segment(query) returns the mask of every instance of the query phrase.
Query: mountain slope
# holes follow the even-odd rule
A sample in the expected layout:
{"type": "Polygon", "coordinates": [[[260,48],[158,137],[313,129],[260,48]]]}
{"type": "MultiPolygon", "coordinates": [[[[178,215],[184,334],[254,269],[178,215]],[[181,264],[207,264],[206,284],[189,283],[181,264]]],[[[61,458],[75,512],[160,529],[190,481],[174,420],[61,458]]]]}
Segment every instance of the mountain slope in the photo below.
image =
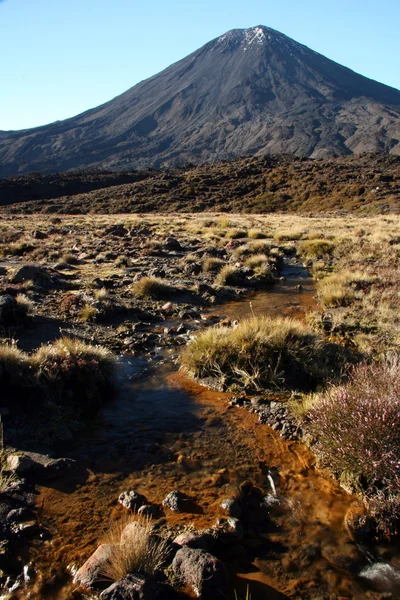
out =
{"type": "Polygon", "coordinates": [[[400,155],[400,91],[368,79],[328,59],[274,30],[261,26],[245,30],[234,30],[210,42],[187,57],[107,103],[70,119],[34,129],[14,132],[0,132],[0,176],[33,171],[52,172],[80,168],[126,169],[220,160],[249,154],[287,153],[318,158],[339,154],[384,151],[400,155]]]}

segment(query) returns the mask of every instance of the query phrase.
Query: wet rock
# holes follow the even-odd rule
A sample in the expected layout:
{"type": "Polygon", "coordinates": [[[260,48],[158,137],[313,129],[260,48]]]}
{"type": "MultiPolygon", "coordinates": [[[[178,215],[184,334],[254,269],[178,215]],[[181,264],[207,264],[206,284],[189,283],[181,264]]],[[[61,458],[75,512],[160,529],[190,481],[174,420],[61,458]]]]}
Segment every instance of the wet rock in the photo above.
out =
{"type": "Polygon", "coordinates": [[[17,303],[14,297],[10,295],[4,295],[0,297],[0,324],[6,325],[14,322],[16,317],[17,309],[17,303]]]}
{"type": "Polygon", "coordinates": [[[227,519],[218,519],[216,525],[214,529],[219,540],[224,543],[230,543],[234,541],[242,539],[244,533],[243,526],[239,519],[231,517],[227,519]]]}
{"type": "Polygon", "coordinates": [[[187,507],[187,505],[190,500],[186,495],[176,490],[170,492],[162,502],[162,505],[167,507],[176,512],[184,512],[187,507]]]}
{"type": "Polygon", "coordinates": [[[183,532],[174,539],[173,543],[179,546],[200,549],[205,550],[209,550],[215,545],[216,539],[215,532],[211,529],[205,529],[207,530],[189,531],[183,532]]]}
{"type": "Polygon", "coordinates": [[[214,556],[202,550],[185,547],[177,551],[172,564],[172,569],[175,575],[180,578],[183,584],[189,586],[197,597],[212,598],[218,597],[222,595],[226,592],[228,584],[228,573],[224,564],[214,556]]]}
{"type": "Polygon", "coordinates": [[[346,513],[344,521],[345,527],[351,538],[351,539],[357,543],[372,540],[376,534],[376,529],[372,518],[365,514],[364,510],[357,508],[350,508],[346,513]]]}
{"type": "Polygon", "coordinates": [[[222,501],[220,506],[232,517],[236,517],[236,518],[240,517],[242,511],[239,502],[234,498],[227,498],[222,501]]]}
{"type": "Polygon", "coordinates": [[[147,504],[146,498],[135,490],[131,490],[129,491],[124,491],[119,495],[118,502],[123,506],[129,510],[138,510],[142,505],[147,504]]]}
{"type": "Polygon", "coordinates": [[[74,583],[78,584],[89,589],[93,588],[95,584],[102,580],[102,571],[111,555],[114,547],[110,544],[101,544],[91,556],[77,572],[74,577],[74,583]]]}
{"type": "Polygon", "coordinates": [[[360,552],[356,546],[351,544],[346,544],[344,548],[339,550],[335,547],[327,546],[322,551],[322,556],[335,568],[350,574],[358,574],[366,562],[365,558],[360,552]]]}
{"type": "Polygon", "coordinates": [[[263,508],[271,509],[276,507],[280,505],[280,501],[277,495],[273,494],[267,494],[267,495],[263,497],[261,504],[263,508]]]}
{"type": "Polygon", "coordinates": [[[101,593],[100,598],[102,600],[156,600],[162,596],[162,587],[152,578],[136,574],[129,574],[123,579],[113,584],[101,593]]]}
{"type": "Polygon", "coordinates": [[[7,458],[7,466],[9,470],[19,475],[30,476],[36,475],[48,479],[56,478],[76,464],[74,459],[67,458],[60,458],[56,459],[49,456],[31,452],[24,452],[17,455],[9,455],[7,458]]]}

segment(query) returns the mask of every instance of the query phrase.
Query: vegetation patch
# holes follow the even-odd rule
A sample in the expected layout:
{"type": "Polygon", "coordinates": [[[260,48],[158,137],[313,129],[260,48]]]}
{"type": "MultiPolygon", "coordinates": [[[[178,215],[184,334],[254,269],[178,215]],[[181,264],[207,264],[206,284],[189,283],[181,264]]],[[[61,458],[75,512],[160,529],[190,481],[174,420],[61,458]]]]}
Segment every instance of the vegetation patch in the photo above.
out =
{"type": "Polygon", "coordinates": [[[132,293],[136,298],[145,299],[166,299],[176,292],[176,289],[166,283],[162,279],[155,277],[142,277],[139,281],[132,286],[132,293]]]}
{"type": "Polygon", "coordinates": [[[241,323],[235,328],[222,328],[214,327],[200,333],[188,344],[181,357],[181,365],[192,377],[201,378],[216,377],[225,388],[234,389],[243,389],[261,391],[265,388],[274,390],[278,389],[307,390],[314,389],[319,384],[333,378],[344,364],[344,354],[338,346],[326,342],[323,338],[301,323],[290,319],[262,317],[254,317],[241,323]]]}
{"type": "Polygon", "coordinates": [[[340,386],[333,386],[314,398],[314,403],[308,411],[309,428],[316,440],[316,448],[326,466],[339,477],[345,477],[347,482],[351,481],[354,490],[362,493],[366,504],[371,514],[376,518],[379,528],[386,533],[397,529],[400,521],[400,353],[388,355],[383,361],[370,364],[361,364],[354,368],[347,383],[340,386]]]}

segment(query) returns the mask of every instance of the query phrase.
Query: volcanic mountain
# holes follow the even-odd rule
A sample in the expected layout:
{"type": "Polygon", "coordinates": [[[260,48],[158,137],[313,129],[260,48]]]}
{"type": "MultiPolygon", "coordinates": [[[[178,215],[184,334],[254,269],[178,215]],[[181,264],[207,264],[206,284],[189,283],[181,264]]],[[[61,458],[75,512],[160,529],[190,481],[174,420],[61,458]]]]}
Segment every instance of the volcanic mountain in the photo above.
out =
{"type": "Polygon", "coordinates": [[[4,176],[35,171],[46,173],[76,169],[96,168],[118,170],[207,162],[247,155],[287,153],[321,159],[332,155],[370,152],[388,152],[400,155],[400,91],[364,77],[330,60],[275,30],[262,26],[228,32],[156,75],[140,83],[107,103],[72,118],[36,128],[19,131],[0,132],[0,175],[4,176]]]}

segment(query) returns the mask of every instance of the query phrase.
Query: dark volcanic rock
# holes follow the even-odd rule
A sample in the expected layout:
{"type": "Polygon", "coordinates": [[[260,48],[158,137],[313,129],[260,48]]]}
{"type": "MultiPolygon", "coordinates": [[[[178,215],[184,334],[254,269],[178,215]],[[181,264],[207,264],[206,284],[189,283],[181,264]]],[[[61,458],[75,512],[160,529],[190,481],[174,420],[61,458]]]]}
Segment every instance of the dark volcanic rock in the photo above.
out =
{"type": "Polygon", "coordinates": [[[131,574],[123,579],[113,584],[101,593],[100,598],[102,600],[156,600],[162,596],[162,588],[151,578],[135,574],[131,574]]]}
{"type": "Polygon", "coordinates": [[[113,546],[109,544],[101,544],[96,550],[77,572],[74,577],[74,583],[90,589],[102,579],[101,573],[109,558],[113,550],[113,546]]]}
{"type": "Polygon", "coordinates": [[[259,153],[287,153],[318,158],[340,154],[383,151],[399,154],[400,91],[366,78],[330,60],[271,28],[259,26],[243,30],[233,30],[213,40],[183,59],[103,105],[66,120],[28,130],[0,133],[0,175],[7,176],[18,173],[63,171],[80,168],[124,169],[207,161],[259,153]]]}

